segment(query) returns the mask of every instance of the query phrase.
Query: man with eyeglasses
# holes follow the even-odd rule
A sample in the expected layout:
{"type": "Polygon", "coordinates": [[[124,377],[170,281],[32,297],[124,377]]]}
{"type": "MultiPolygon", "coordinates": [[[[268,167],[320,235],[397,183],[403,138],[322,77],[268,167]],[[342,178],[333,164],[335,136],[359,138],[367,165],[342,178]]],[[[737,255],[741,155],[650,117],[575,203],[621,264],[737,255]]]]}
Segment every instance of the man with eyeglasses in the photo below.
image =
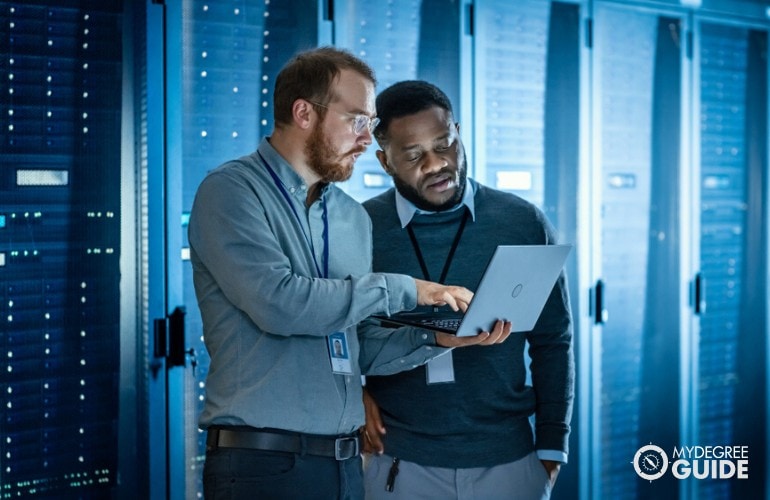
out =
{"type": "Polygon", "coordinates": [[[364,423],[361,374],[386,374],[417,366],[453,347],[499,344],[510,334],[510,323],[499,321],[492,330],[466,339],[415,328],[384,329],[368,316],[411,309],[418,305],[445,305],[464,311],[472,295],[466,288],[441,285],[400,274],[372,273],[371,222],[362,207],[333,184],[350,177],[356,159],[372,143],[371,131],[377,122],[374,111],[374,73],[365,63],[344,51],[326,47],[298,54],[280,72],[275,83],[274,104],[275,129],[252,154],[226,163],[209,173],[198,188],[189,221],[190,256],[195,289],[202,317],[204,338],[211,360],[200,427],[207,430],[207,450],[203,476],[206,499],[263,498],[363,498],[363,483],[358,430],[364,423]]]}
{"type": "MultiPolygon", "coordinates": [[[[366,425],[367,446],[376,453],[368,458],[365,479],[367,500],[447,499],[528,500],[548,498],[561,464],[566,461],[574,385],[571,315],[565,277],[560,276],[533,331],[512,334],[506,343],[481,350],[474,347],[453,352],[413,369],[388,376],[367,377],[366,425]],[[528,347],[532,380],[528,382],[524,351],[528,347]],[[534,433],[528,419],[534,415],[534,433]]],[[[403,81],[380,92],[375,105],[382,120],[373,133],[381,149],[376,152],[380,164],[393,179],[395,187],[363,203],[373,221],[375,271],[398,272],[475,288],[497,245],[555,244],[554,230],[540,209],[516,195],[489,188],[467,177],[467,159],[449,99],[439,88],[425,81],[403,81]]]]}

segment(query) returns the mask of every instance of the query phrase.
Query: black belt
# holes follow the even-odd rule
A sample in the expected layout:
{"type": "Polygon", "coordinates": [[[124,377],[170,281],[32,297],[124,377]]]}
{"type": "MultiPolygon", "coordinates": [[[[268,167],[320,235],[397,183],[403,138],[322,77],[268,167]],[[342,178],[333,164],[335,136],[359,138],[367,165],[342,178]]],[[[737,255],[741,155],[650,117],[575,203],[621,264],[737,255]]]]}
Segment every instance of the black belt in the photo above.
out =
{"type": "Polygon", "coordinates": [[[258,430],[234,430],[210,428],[207,434],[207,451],[212,451],[220,447],[227,448],[243,448],[286,452],[328,457],[332,457],[338,460],[347,460],[360,454],[359,435],[334,436],[326,437],[296,433],[289,434],[258,430]]]}

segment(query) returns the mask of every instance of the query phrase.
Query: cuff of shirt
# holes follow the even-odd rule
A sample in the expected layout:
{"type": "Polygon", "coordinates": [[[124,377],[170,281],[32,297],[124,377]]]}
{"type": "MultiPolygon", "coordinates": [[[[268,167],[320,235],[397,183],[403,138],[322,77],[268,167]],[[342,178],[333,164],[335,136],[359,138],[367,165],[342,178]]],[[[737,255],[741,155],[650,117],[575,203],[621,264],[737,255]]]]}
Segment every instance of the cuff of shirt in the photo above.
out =
{"type": "Polygon", "coordinates": [[[436,342],[435,332],[427,329],[414,327],[415,333],[417,331],[418,345],[423,346],[434,346],[447,350],[447,349],[437,345],[436,342]]]}
{"type": "Polygon", "coordinates": [[[381,273],[385,280],[387,292],[388,309],[387,313],[390,315],[402,311],[409,311],[413,309],[417,306],[417,290],[415,281],[411,276],[389,273],[381,273]]]}
{"type": "Polygon", "coordinates": [[[536,452],[539,459],[542,460],[547,460],[560,462],[566,464],[568,460],[568,454],[564,452],[557,450],[537,450],[536,452]]]}

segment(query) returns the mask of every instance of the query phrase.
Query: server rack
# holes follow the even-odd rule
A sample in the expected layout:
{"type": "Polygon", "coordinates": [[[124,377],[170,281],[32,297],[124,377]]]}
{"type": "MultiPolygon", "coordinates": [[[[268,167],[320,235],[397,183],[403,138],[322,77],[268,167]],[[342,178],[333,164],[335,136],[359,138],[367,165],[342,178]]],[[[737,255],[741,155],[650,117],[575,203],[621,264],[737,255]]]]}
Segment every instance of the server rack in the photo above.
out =
{"type": "Polygon", "coordinates": [[[90,494],[108,495],[118,487],[118,449],[121,322],[121,158],[121,122],[123,77],[122,2],[29,2],[0,2],[2,84],[0,88],[1,115],[0,222],[0,341],[4,359],[0,384],[3,401],[0,413],[0,452],[3,458],[0,470],[0,495],[5,498],[27,495],[74,496],[90,494]]]}

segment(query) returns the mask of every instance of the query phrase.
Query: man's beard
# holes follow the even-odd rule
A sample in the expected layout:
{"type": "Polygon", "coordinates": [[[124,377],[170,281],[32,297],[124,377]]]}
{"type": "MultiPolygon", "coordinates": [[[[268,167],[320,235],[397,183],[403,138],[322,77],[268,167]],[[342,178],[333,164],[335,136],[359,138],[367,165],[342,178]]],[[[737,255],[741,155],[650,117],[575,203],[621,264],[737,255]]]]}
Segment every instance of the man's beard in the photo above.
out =
{"type": "MultiPolygon", "coordinates": [[[[353,164],[346,166],[334,160],[339,156],[323,131],[319,123],[310,134],[305,146],[305,152],[309,166],[320,176],[322,181],[327,183],[347,181],[351,176],[353,171],[353,164]]],[[[359,152],[352,149],[350,153],[359,152]]]]}
{"type": "MultiPolygon", "coordinates": [[[[439,212],[451,209],[458,205],[463,199],[467,176],[467,163],[463,154],[463,158],[458,166],[458,177],[457,186],[453,195],[443,203],[439,204],[435,204],[423,197],[418,190],[402,180],[397,176],[393,176],[393,180],[396,188],[401,195],[419,209],[432,212],[439,212]]],[[[449,168],[443,168],[438,174],[450,172],[449,168]]]]}

